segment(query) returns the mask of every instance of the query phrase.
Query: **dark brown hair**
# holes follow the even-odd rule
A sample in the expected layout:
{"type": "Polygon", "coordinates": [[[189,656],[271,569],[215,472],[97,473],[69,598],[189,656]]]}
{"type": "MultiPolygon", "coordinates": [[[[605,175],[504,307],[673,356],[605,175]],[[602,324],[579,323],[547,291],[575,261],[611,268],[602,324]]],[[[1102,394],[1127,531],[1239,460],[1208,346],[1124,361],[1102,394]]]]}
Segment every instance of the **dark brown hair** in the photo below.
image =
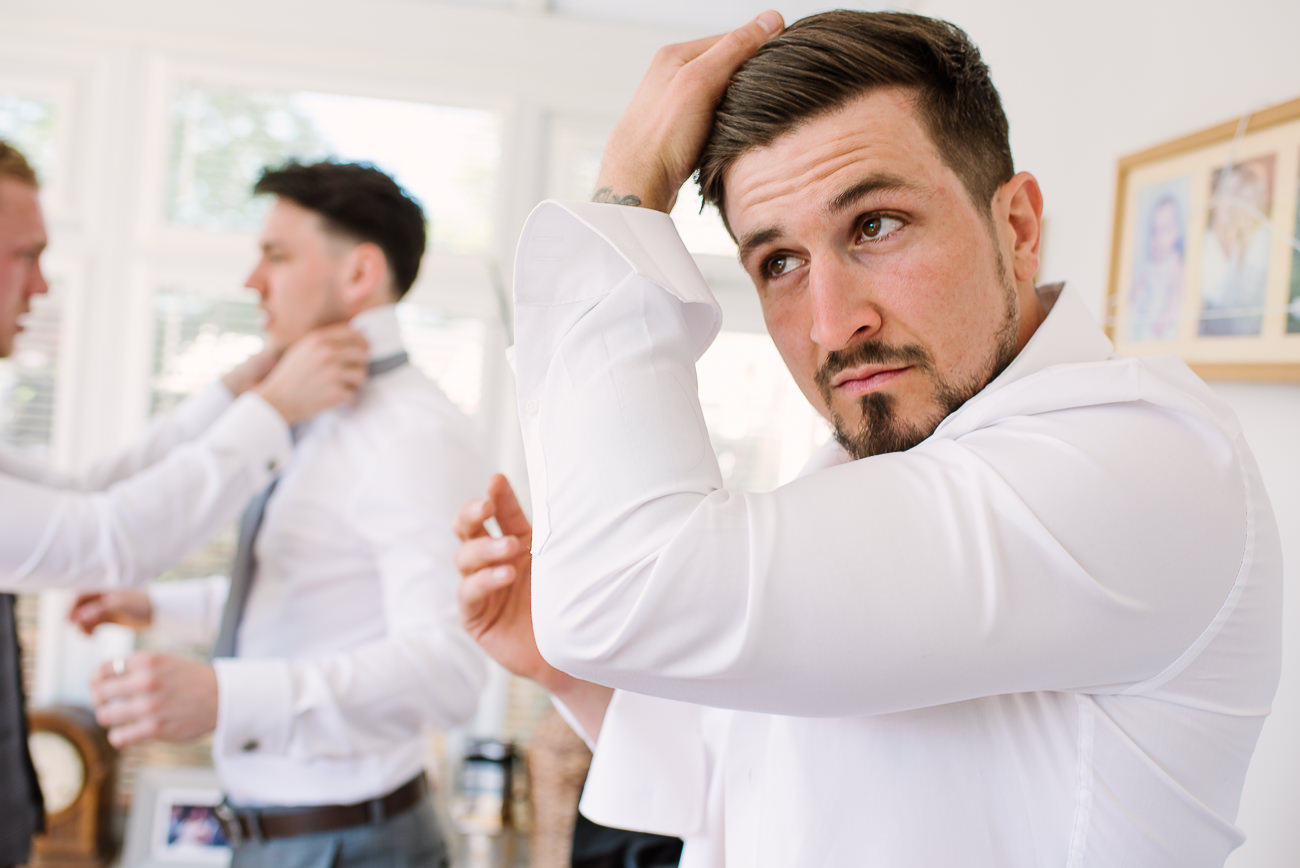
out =
{"type": "Polygon", "coordinates": [[[808,121],[831,112],[876,87],[900,86],[915,89],[917,111],[943,161],[958,175],[976,206],[986,214],[998,187],[1014,175],[1006,117],[980,53],[961,29],[947,22],[913,14],[838,10],[802,18],[762,47],[733,77],[718,107],[711,133],[698,162],[698,181],[703,199],[724,211],[724,175],[737,158],[751,149],[763,147],[808,121]]]}
{"type": "Polygon", "coordinates": [[[392,278],[394,293],[399,299],[407,292],[416,279],[426,244],[426,229],[422,207],[389,176],[370,164],[327,161],[312,164],[290,163],[275,169],[265,169],[254,187],[254,193],[279,196],[320,215],[329,230],[361,242],[374,243],[384,252],[392,278]]]}
{"type": "Polygon", "coordinates": [[[8,177],[34,187],[39,186],[37,175],[23,154],[4,140],[0,139],[0,177],[8,177]]]}

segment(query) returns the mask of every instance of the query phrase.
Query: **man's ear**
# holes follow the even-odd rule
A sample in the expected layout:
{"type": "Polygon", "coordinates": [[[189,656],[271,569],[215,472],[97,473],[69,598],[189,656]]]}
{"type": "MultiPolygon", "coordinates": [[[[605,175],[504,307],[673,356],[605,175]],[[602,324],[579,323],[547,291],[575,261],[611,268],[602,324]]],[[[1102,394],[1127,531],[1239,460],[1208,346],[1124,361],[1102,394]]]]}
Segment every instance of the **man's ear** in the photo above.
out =
{"type": "Polygon", "coordinates": [[[1014,279],[1019,282],[1032,282],[1039,269],[1043,204],[1042,193],[1034,176],[1022,171],[1001,186],[995,198],[995,213],[1000,219],[1000,233],[1009,246],[1014,279]]]}
{"type": "Polygon", "coordinates": [[[373,242],[363,242],[356,245],[345,257],[343,265],[342,299],[350,317],[361,311],[388,302],[388,270],[386,258],[381,248],[373,242]]]}

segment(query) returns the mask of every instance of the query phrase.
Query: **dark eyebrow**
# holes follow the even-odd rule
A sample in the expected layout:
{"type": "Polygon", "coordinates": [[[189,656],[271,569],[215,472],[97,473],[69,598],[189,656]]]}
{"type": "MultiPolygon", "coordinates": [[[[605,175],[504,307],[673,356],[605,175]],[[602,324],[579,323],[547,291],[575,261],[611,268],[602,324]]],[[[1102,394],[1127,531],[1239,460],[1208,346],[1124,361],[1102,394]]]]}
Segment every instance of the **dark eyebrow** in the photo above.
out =
{"type": "Polygon", "coordinates": [[[896,175],[884,174],[877,174],[861,180],[837,195],[830,203],[826,210],[831,214],[838,213],[852,207],[861,200],[873,194],[883,192],[914,191],[918,189],[916,185],[896,175]]]}
{"type": "Polygon", "coordinates": [[[775,227],[769,227],[746,235],[738,242],[738,260],[743,263],[753,251],[781,234],[781,230],[775,227]]]}
{"type": "MultiPolygon", "coordinates": [[[[834,197],[824,210],[829,214],[836,214],[853,207],[864,198],[877,193],[900,191],[919,191],[918,186],[899,176],[890,174],[876,174],[863,179],[854,184],[834,197]]],[[[738,241],[738,259],[743,263],[754,250],[782,234],[783,230],[778,225],[760,229],[746,235],[738,241]]]]}

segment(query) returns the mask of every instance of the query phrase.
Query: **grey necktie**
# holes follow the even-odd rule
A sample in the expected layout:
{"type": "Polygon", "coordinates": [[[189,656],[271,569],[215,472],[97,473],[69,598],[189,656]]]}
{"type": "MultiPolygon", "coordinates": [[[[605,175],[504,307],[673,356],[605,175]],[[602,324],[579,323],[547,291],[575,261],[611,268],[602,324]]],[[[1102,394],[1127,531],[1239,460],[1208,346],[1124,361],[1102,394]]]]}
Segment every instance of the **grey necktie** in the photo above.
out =
{"type": "MultiPolygon", "coordinates": [[[[229,592],[223,612],[219,633],[212,652],[214,658],[235,656],[236,638],[250,591],[256,566],[254,544],[264,516],[267,504],[279,479],[275,479],[250,501],[240,520],[237,548],[231,572],[229,592]]],[[[368,376],[375,377],[400,367],[410,360],[405,350],[386,357],[369,361],[368,376]]]]}
{"type": "Polygon", "coordinates": [[[237,547],[230,578],[230,586],[217,639],[212,654],[213,658],[234,657],[236,635],[251,586],[252,576],[255,570],[254,543],[264,515],[267,502],[278,481],[278,477],[251,500],[240,519],[237,547]]]}

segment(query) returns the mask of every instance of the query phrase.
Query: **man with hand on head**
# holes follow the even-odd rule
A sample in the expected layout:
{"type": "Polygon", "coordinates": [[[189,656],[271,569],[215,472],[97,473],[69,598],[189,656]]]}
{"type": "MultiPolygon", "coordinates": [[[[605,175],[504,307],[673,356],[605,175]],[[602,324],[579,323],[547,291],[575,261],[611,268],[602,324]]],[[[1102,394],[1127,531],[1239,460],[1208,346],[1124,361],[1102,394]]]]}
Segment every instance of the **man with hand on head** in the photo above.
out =
{"type": "Polygon", "coordinates": [[[369,341],[369,377],[352,404],[316,416],[298,430],[292,460],[273,488],[249,505],[231,578],[156,584],[150,591],[83,596],[71,616],[86,631],[105,621],[153,627],[162,641],[216,636],[213,664],[143,652],[101,668],[92,685],[99,719],[118,746],[153,739],[176,741],[212,734],[215,766],[227,795],[222,820],[233,846],[233,866],[433,866],[446,864],[447,852],[433,813],[424,772],[427,730],[457,725],[472,715],[486,673],[482,654],[457,623],[452,515],[483,476],[473,427],[437,387],[407,361],[394,305],[414,283],[425,245],[424,212],[391,178],[371,166],[328,162],[266,171],[255,191],[276,197],[261,233],[261,257],[247,283],[261,295],[269,342],[290,347],[323,325],[349,323],[369,341]]]}
{"type": "Polygon", "coordinates": [[[912,14],[838,11],[809,17],[784,30],[773,12],[727,35],[662,50],[606,146],[597,199],[607,204],[538,206],[522,232],[516,267],[516,368],[535,525],[531,527],[501,477],[459,513],[462,620],[492,656],[550,688],[596,749],[582,810],[596,822],[683,836],[682,866],[960,865],[981,868],[1221,866],[1243,836],[1233,825],[1249,760],[1278,682],[1281,572],[1279,534],[1256,466],[1232,414],[1177,358],[1119,358],[1072,288],[1036,287],[1043,197],[1033,176],[1014,172],[1001,102],[975,46],[953,25],[912,14]],[[837,433],[797,481],[763,494],[724,491],[696,395],[694,363],[719,329],[719,310],[667,216],[680,186],[697,167],[704,198],[720,208],[758,293],[768,330],[797,384],[837,433]],[[494,515],[505,538],[484,534],[494,515]]]}

